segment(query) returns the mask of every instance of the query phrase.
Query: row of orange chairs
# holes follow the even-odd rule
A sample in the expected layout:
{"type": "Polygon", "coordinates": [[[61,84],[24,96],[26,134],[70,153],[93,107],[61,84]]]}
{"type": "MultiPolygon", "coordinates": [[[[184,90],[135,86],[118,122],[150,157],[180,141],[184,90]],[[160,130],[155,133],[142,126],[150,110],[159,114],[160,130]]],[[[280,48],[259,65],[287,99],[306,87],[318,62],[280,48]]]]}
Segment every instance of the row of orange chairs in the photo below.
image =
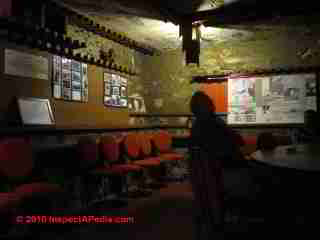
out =
{"type": "MultiPolygon", "coordinates": [[[[79,160],[79,164],[87,174],[125,177],[130,173],[140,173],[160,166],[162,162],[183,159],[183,155],[174,152],[171,147],[172,143],[172,137],[166,130],[153,133],[128,133],[125,137],[103,136],[98,143],[87,139],[80,140],[77,145],[76,150],[79,160]]],[[[9,138],[0,141],[0,176],[1,182],[0,186],[8,186],[8,189],[4,189],[0,190],[0,218],[3,220],[1,224],[9,224],[9,219],[17,213],[17,209],[23,209],[23,203],[39,197],[43,197],[49,201],[53,199],[59,199],[59,195],[66,192],[63,188],[57,184],[50,183],[44,179],[34,175],[34,171],[35,165],[32,150],[32,146],[30,141],[22,138],[9,138]]]]}
{"type": "MultiPolygon", "coordinates": [[[[180,160],[184,157],[182,154],[176,153],[172,150],[172,137],[167,131],[160,131],[155,133],[129,133],[125,136],[116,137],[111,135],[101,137],[99,143],[94,140],[86,138],[79,141],[77,148],[78,154],[80,160],[87,163],[87,173],[93,175],[111,176],[128,177],[128,175],[133,174],[140,176],[140,180],[138,180],[138,187],[141,194],[132,194],[135,196],[143,196],[151,194],[147,190],[142,191],[143,188],[159,188],[165,186],[165,184],[154,181],[150,184],[146,184],[146,179],[152,180],[152,176],[155,177],[155,173],[159,173],[159,171],[163,166],[163,162],[175,160],[180,160]]],[[[126,181],[126,186],[129,186],[126,181]]]]}

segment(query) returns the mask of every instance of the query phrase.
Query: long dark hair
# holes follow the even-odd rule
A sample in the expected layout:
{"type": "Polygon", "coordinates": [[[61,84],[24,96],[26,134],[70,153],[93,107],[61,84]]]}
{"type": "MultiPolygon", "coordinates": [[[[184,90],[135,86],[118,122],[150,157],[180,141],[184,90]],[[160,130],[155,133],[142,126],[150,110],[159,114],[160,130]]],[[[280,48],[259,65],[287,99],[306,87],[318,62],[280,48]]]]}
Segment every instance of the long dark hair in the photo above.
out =
{"type": "Polygon", "coordinates": [[[208,95],[201,91],[198,91],[193,94],[193,95],[190,102],[190,107],[191,111],[195,116],[198,119],[206,118],[206,117],[215,115],[215,106],[213,102],[208,95]]]}

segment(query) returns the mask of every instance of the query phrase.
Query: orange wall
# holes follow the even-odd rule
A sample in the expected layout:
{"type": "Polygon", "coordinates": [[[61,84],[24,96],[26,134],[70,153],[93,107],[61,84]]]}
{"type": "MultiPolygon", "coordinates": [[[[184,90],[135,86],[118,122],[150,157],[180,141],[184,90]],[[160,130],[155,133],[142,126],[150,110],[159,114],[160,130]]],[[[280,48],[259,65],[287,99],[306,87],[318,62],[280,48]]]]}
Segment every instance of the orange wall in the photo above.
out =
{"type": "Polygon", "coordinates": [[[228,100],[227,91],[227,82],[222,82],[224,83],[216,83],[204,84],[200,84],[200,90],[204,92],[212,99],[216,106],[216,112],[227,112],[227,98],[228,100]]]}

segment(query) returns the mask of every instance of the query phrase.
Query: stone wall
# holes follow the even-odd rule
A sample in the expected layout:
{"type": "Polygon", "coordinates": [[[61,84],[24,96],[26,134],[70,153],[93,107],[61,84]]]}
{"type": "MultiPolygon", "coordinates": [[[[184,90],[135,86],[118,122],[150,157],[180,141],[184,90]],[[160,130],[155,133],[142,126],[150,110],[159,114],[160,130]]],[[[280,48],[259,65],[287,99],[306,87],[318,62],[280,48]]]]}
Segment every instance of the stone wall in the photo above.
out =
{"type": "Polygon", "coordinates": [[[189,112],[188,103],[193,92],[200,88],[199,84],[190,84],[191,77],[197,75],[222,74],[261,70],[286,69],[315,66],[319,66],[320,54],[320,32],[318,26],[314,25],[309,27],[308,26],[292,28],[285,27],[267,28],[264,30],[251,30],[251,33],[245,37],[239,35],[229,39],[217,41],[202,41],[202,46],[200,58],[200,67],[193,65],[185,66],[182,50],[178,50],[165,53],[160,56],[144,58],[142,68],[144,70],[142,74],[142,80],[145,87],[143,93],[145,97],[148,109],[150,113],[177,113],[189,112]]]}

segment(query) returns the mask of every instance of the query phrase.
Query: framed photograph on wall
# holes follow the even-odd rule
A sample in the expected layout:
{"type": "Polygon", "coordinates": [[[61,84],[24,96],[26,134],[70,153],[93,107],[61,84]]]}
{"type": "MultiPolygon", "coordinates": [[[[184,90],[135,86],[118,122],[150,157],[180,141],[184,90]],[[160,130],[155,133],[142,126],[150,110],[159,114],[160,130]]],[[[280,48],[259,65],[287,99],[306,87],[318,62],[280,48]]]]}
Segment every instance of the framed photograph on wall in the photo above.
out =
{"type": "Polygon", "coordinates": [[[59,99],[73,101],[88,102],[88,77],[87,64],[76,61],[55,55],[54,54],[52,62],[52,75],[53,97],[59,99]]]}
{"type": "Polygon", "coordinates": [[[120,96],[120,92],[119,87],[112,87],[112,95],[116,96],[120,96]]]}
{"type": "Polygon", "coordinates": [[[77,61],[72,60],[71,66],[73,71],[79,72],[80,74],[81,70],[81,63],[77,61]]]}
{"type": "Polygon", "coordinates": [[[103,93],[107,96],[111,96],[111,84],[110,84],[107,82],[104,83],[105,87],[105,92],[103,93]]]}
{"type": "Polygon", "coordinates": [[[127,78],[125,78],[119,75],[114,73],[105,72],[103,73],[104,85],[104,105],[112,107],[128,107],[127,90],[127,78]]]}
{"type": "Polygon", "coordinates": [[[127,86],[127,79],[123,77],[121,77],[121,85],[123,86],[127,86]]]}
{"type": "Polygon", "coordinates": [[[71,60],[66,58],[62,58],[62,68],[64,69],[71,70],[71,60]]]}
{"type": "Polygon", "coordinates": [[[122,86],[121,89],[121,97],[126,97],[127,95],[127,88],[122,86]]]}

